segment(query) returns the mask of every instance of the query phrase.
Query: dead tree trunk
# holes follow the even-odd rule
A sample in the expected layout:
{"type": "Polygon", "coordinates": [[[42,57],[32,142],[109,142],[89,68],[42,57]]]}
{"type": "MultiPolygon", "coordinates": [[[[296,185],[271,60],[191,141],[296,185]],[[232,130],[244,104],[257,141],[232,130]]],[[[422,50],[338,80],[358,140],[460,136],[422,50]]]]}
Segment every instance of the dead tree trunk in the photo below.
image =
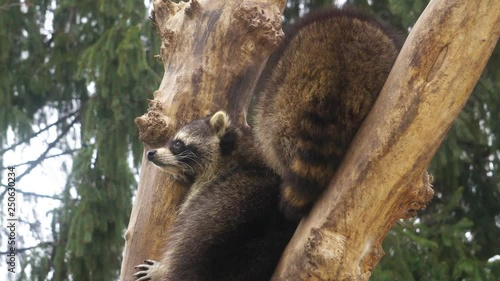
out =
{"type": "Polygon", "coordinates": [[[451,125],[461,110],[478,79],[500,35],[500,0],[472,1],[468,0],[442,1],[432,0],[412,30],[373,109],[352,144],[340,169],[332,181],[329,189],[315,206],[309,216],[302,221],[292,240],[289,244],[272,280],[367,280],[383,254],[381,243],[392,225],[399,219],[409,217],[428,202],[433,194],[425,174],[426,168],[451,125]]]}
{"type": "MultiPolygon", "coordinates": [[[[154,100],[150,101],[148,112],[136,120],[146,151],[163,145],[180,126],[192,120],[212,114],[221,109],[226,109],[236,122],[246,125],[246,111],[257,79],[269,54],[275,49],[283,36],[281,28],[281,14],[285,5],[285,0],[264,0],[222,1],[194,0],[177,4],[170,1],[155,0],[152,19],[162,40],[161,55],[165,71],[160,87],[154,94],[154,100]]],[[[176,209],[186,191],[172,181],[170,176],[143,160],[138,190],[135,200],[127,232],[120,280],[131,280],[135,265],[140,264],[145,258],[159,259],[168,230],[176,214],[176,209]]]]}

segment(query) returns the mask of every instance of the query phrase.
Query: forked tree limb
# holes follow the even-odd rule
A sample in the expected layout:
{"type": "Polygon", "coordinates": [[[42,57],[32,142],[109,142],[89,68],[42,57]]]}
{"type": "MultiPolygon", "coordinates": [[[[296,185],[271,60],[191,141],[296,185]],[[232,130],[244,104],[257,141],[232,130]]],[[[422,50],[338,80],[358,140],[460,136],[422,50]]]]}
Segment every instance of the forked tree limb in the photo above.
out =
{"type": "Polygon", "coordinates": [[[500,0],[463,0],[447,1],[432,0],[413,28],[374,107],[353,142],[340,169],[332,181],[328,190],[315,206],[309,216],[302,221],[283,255],[272,280],[368,280],[375,266],[383,255],[381,243],[392,225],[399,219],[411,216],[414,212],[427,204],[433,194],[425,170],[447,132],[466,102],[497,42],[500,32],[500,0]]]}
{"type": "MultiPolygon", "coordinates": [[[[225,1],[193,0],[176,4],[170,1],[155,0],[152,20],[162,40],[160,56],[163,62],[165,71],[160,87],[154,94],[154,100],[150,101],[148,112],[136,120],[145,150],[163,145],[179,127],[192,120],[212,114],[221,109],[225,109],[238,124],[245,125],[246,111],[257,80],[268,57],[282,39],[281,14],[285,5],[285,0],[255,0],[225,1]]],[[[167,233],[186,190],[175,184],[169,176],[143,159],[138,189],[125,237],[126,241],[121,269],[120,281],[132,280],[133,268],[147,259],[160,259],[167,233]]]]}

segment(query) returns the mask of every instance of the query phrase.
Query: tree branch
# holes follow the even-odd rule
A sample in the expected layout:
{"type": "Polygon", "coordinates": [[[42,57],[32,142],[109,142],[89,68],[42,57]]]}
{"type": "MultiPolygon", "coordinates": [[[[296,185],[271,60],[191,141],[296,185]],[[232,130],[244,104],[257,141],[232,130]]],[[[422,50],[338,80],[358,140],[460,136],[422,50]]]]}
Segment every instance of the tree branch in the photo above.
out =
{"type": "Polygon", "coordinates": [[[16,177],[16,181],[20,181],[21,178],[28,174],[45,159],[47,154],[69,131],[77,121],[79,117],[75,117],[69,125],[62,129],[61,133],[59,135],[54,141],[50,143],[46,149],[37,159],[32,161],[32,163],[23,173],[16,177]]]}
{"type": "Polygon", "coordinates": [[[0,154],[2,154],[14,148],[19,145],[24,143],[37,136],[43,132],[46,131],[52,127],[57,125],[61,123],[69,118],[74,116],[79,113],[79,109],[59,119],[55,122],[36,132],[30,136],[4,149],[0,150],[0,154]]]}
{"type": "MultiPolygon", "coordinates": [[[[53,196],[41,194],[30,192],[25,192],[17,188],[16,189],[16,193],[19,193],[27,196],[31,196],[49,199],[57,200],[62,201],[62,199],[55,196],[53,196]]],[[[0,198],[4,198],[3,197],[6,193],[10,187],[8,185],[2,184],[3,187],[5,187],[4,191],[0,194],[0,198]]]]}
{"type": "Polygon", "coordinates": [[[7,2],[9,3],[5,3],[1,5],[0,6],[0,11],[7,11],[11,8],[16,6],[20,6],[21,4],[22,3],[11,2],[7,2]]]}
{"type": "MultiPolygon", "coordinates": [[[[41,162],[42,162],[48,159],[53,158],[59,157],[65,155],[71,154],[75,152],[80,150],[80,148],[77,149],[67,150],[58,154],[51,155],[47,156],[40,161],[41,162]]],[[[37,162],[37,160],[32,160],[25,162],[12,165],[6,165],[6,167],[10,167],[14,168],[26,165],[30,165],[37,162]]]]}
{"type": "MultiPolygon", "coordinates": [[[[18,254],[19,253],[23,253],[23,252],[32,250],[38,248],[44,248],[49,246],[53,246],[54,244],[54,242],[42,242],[37,245],[29,247],[21,248],[16,248],[15,252],[18,254]]],[[[5,255],[11,253],[8,251],[4,252],[0,252],[0,255],[5,255]]]]}

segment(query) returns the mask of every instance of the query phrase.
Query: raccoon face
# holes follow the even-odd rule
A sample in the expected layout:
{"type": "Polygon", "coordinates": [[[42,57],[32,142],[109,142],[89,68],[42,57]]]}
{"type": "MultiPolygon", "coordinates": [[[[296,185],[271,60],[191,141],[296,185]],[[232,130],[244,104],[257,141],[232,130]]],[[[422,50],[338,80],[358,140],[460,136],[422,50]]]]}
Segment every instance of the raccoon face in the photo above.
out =
{"type": "Polygon", "coordinates": [[[172,175],[176,179],[186,183],[192,183],[207,173],[212,173],[220,164],[224,156],[234,149],[237,136],[235,129],[230,126],[230,120],[225,112],[219,111],[209,118],[194,121],[188,124],[179,130],[173,138],[168,141],[165,147],[151,150],[147,152],[147,158],[157,166],[172,175]]]}

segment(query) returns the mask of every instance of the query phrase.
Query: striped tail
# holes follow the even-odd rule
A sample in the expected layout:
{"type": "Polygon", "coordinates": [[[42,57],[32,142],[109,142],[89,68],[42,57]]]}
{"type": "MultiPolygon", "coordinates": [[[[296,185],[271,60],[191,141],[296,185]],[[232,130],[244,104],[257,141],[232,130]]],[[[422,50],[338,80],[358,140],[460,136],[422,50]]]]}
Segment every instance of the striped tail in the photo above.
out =
{"type": "Polygon", "coordinates": [[[304,161],[299,159],[295,159],[290,168],[283,176],[283,182],[281,186],[281,195],[280,208],[288,219],[293,220],[298,220],[308,213],[314,203],[320,196],[329,182],[333,173],[333,167],[330,165],[308,163],[308,161],[304,161]]]}
{"type": "Polygon", "coordinates": [[[307,214],[309,210],[325,189],[329,183],[339,165],[345,150],[345,132],[336,128],[335,116],[331,116],[327,113],[323,117],[320,110],[314,113],[308,112],[304,113],[301,123],[296,127],[297,132],[295,145],[295,149],[292,153],[291,160],[288,164],[287,170],[283,176],[283,181],[281,189],[281,200],[280,207],[288,218],[294,219],[298,219],[307,214]]]}

